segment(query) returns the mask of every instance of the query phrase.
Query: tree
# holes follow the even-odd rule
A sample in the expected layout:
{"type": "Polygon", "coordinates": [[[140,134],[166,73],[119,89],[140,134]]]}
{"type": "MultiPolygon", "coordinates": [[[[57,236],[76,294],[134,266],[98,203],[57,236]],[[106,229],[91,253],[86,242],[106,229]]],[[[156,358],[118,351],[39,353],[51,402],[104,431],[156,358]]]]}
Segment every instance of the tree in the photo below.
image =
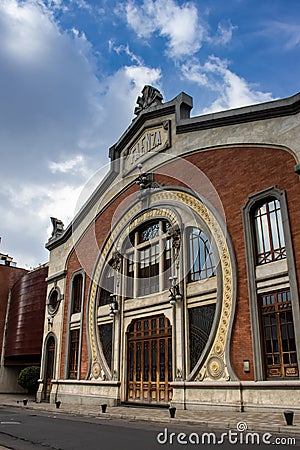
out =
{"type": "Polygon", "coordinates": [[[31,366],[29,367],[23,368],[19,374],[18,381],[19,385],[25,389],[27,389],[29,394],[36,394],[38,387],[38,381],[40,374],[40,368],[35,366],[31,366]]]}

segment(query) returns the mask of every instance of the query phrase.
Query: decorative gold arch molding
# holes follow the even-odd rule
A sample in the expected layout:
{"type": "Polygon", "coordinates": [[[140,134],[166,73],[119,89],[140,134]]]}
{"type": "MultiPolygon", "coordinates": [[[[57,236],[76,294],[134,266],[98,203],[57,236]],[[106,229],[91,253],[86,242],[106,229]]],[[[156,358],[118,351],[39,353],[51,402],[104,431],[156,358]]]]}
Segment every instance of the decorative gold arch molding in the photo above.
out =
{"type": "Polygon", "coordinates": [[[196,217],[200,218],[209,230],[215,242],[220,266],[222,280],[220,317],[218,325],[205,360],[193,372],[193,380],[200,381],[206,380],[211,381],[236,379],[230,363],[230,337],[235,310],[236,290],[236,271],[234,254],[230,240],[227,234],[225,225],[216,212],[205,200],[196,197],[189,192],[179,189],[165,188],[151,192],[147,210],[142,210],[142,201],[138,201],[124,213],[120,220],[116,223],[101,250],[95,266],[89,293],[87,331],[90,348],[90,368],[86,378],[97,380],[111,379],[112,375],[104,356],[97,328],[97,289],[105,262],[112,253],[120,250],[122,242],[129,233],[145,221],[157,218],[163,218],[168,220],[172,226],[180,225],[180,215],[176,212],[176,208],[187,210],[196,217]]]}

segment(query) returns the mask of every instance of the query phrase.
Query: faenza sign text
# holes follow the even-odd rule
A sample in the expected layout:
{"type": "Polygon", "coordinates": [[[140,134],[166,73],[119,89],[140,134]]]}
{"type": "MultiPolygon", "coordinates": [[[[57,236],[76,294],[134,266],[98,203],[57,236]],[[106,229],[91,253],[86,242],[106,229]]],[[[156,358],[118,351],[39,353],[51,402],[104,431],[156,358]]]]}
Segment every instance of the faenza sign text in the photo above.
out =
{"type": "Polygon", "coordinates": [[[135,141],[133,145],[130,146],[125,153],[125,165],[124,169],[130,170],[130,168],[136,164],[139,159],[143,158],[151,152],[158,152],[167,148],[170,146],[170,126],[169,121],[166,121],[161,124],[151,128],[146,129],[141,135],[138,140],[135,141]]]}

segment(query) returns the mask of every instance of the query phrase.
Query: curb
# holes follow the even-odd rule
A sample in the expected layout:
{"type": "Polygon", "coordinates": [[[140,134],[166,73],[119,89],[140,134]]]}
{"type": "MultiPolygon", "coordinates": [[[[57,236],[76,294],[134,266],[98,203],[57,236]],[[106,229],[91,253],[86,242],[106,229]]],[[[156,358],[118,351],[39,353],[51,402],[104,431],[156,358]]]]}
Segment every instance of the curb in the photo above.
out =
{"type": "MultiPolygon", "coordinates": [[[[54,409],[31,406],[30,404],[25,406],[21,405],[16,405],[9,403],[3,403],[2,406],[9,407],[18,408],[35,411],[40,411],[53,414],[64,414],[72,416],[92,417],[96,419],[105,420],[112,420],[114,419],[132,422],[144,422],[160,424],[169,424],[176,425],[197,426],[208,429],[221,430],[227,430],[229,429],[236,430],[237,426],[237,422],[217,421],[206,421],[181,418],[159,417],[151,417],[143,415],[122,414],[118,413],[104,412],[106,413],[87,411],[77,411],[52,408],[54,409]]],[[[285,434],[300,435],[300,426],[296,426],[261,424],[249,423],[245,420],[248,432],[252,432],[280,434],[285,434]]]]}

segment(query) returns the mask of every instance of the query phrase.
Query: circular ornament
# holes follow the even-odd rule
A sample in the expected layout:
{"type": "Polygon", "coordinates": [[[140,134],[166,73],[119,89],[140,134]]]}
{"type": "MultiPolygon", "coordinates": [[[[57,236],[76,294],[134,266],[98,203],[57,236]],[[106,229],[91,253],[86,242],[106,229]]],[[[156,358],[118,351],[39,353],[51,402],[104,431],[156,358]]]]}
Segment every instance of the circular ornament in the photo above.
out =
{"type": "Polygon", "coordinates": [[[207,370],[210,377],[214,379],[218,379],[221,378],[224,372],[224,367],[225,369],[224,363],[222,359],[216,356],[214,356],[210,358],[207,365],[207,370]]]}
{"type": "Polygon", "coordinates": [[[94,362],[96,363],[93,363],[92,370],[92,374],[95,379],[99,378],[101,370],[100,365],[98,362],[94,362]]]}

